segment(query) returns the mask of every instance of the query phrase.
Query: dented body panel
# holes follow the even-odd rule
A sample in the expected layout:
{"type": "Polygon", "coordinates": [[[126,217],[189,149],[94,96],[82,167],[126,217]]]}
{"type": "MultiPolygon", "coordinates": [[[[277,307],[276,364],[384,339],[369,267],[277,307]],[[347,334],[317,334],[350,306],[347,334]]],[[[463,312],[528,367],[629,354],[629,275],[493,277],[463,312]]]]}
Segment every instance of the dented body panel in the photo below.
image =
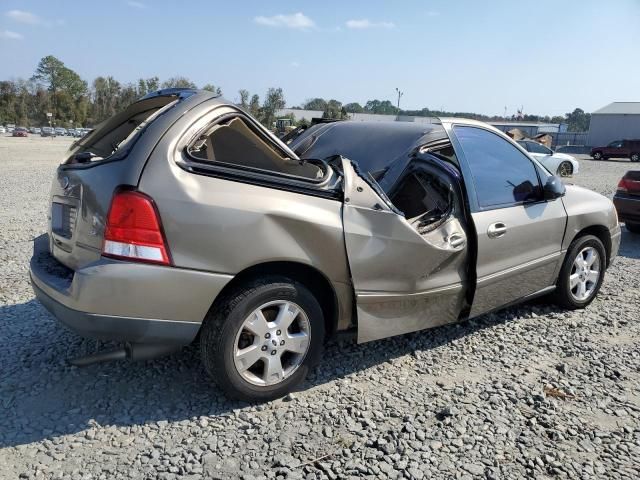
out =
{"type": "Polygon", "coordinates": [[[426,125],[370,125],[365,122],[344,122],[312,128],[290,148],[230,102],[207,93],[190,91],[184,94],[156,93],[181,97],[174,106],[147,126],[122,158],[60,167],[52,184],[51,203],[62,205],[50,223],[48,239],[39,240],[30,274],[37,295],[56,316],[84,335],[138,342],[190,343],[210,309],[230,285],[238,286],[248,271],[264,273],[277,264],[281,275],[300,267],[322,279],[332,294],[323,301],[335,303],[329,331],[356,329],[359,343],[446,324],[478,315],[553,287],[567,250],[575,236],[589,227],[607,231],[609,259],[616,255],[621,235],[611,202],[595,193],[569,185],[564,198],[480,211],[471,193],[473,180],[451,130],[454,123],[492,129],[481,122],[451,119],[426,125]],[[121,188],[135,190],[154,200],[171,256],[171,265],[143,265],[130,261],[107,259],[102,253],[105,225],[113,194],[121,188]],[[236,150],[232,140],[219,152],[204,141],[218,126],[242,137],[247,150],[238,149],[231,161],[221,155],[236,150]],[[397,208],[397,187],[416,169],[415,188],[424,188],[417,194],[406,193],[404,213],[397,208]],[[267,149],[274,171],[259,164],[241,164],[244,152],[256,154],[267,149]],[[510,226],[504,238],[489,238],[487,233],[498,221],[510,226]],[[429,214],[409,214],[412,199],[429,214]],[[314,158],[293,152],[297,148],[328,157],[314,158]],[[54,226],[64,211],[63,230],[54,226]]]}
{"type": "Polygon", "coordinates": [[[344,228],[346,246],[356,298],[358,317],[358,341],[363,342],[432,327],[456,321],[464,305],[467,261],[466,242],[454,247],[447,241],[454,234],[465,236],[458,219],[452,218],[439,228],[424,235],[419,234],[402,215],[391,210],[386,200],[379,196],[364,178],[358,175],[348,160],[343,160],[343,168],[345,185],[344,228]]]}

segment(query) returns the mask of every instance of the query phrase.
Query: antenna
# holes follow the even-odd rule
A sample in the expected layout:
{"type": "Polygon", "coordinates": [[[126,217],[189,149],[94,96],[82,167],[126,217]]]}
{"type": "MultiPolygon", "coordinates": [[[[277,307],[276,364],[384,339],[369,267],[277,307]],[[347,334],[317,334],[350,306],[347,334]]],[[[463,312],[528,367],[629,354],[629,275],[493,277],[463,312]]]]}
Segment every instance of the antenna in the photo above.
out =
{"type": "Polygon", "coordinates": [[[400,108],[400,100],[401,98],[404,94],[404,92],[400,91],[399,88],[396,87],[395,90],[397,93],[397,105],[398,111],[400,108]]]}

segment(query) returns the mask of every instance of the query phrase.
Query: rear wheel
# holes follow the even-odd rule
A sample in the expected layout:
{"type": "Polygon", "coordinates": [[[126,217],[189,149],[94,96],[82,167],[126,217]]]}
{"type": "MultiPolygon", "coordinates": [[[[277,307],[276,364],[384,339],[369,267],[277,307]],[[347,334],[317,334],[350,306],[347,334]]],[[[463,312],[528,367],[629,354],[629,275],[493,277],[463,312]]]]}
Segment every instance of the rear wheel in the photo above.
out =
{"type": "Polygon", "coordinates": [[[604,157],[603,156],[601,152],[595,152],[593,156],[594,159],[596,160],[600,160],[604,157]]]}
{"type": "Polygon", "coordinates": [[[625,222],[625,226],[628,231],[634,233],[640,233],[640,223],[637,223],[625,222]]]}
{"type": "Polygon", "coordinates": [[[562,177],[567,177],[572,175],[573,171],[573,165],[570,163],[572,162],[564,161],[558,166],[557,173],[558,175],[562,177]]]}
{"type": "Polygon", "coordinates": [[[640,160],[640,153],[635,152],[631,154],[630,158],[632,162],[639,162],[640,160]]]}
{"type": "Polygon", "coordinates": [[[317,300],[305,286],[286,277],[268,276],[249,283],[227,295],[216,304],[205,321],[201,331],[200,344],[202,360],[207,372],[229,397],[251,402],[269,400],[283,396],[302,382],[310,369],[320,357],[324,338],[324,321],[321,308],[317,300]]]}
{"type": "Polygon", "coordinates": [[[578,238],[572,243],[567,253],[559,275],[553,300],[560,306],[571,309],[585,308],[592,302],[601,287],[606,267],[606,252],[602,243],[597,237],[589,235],[578,238]]]}

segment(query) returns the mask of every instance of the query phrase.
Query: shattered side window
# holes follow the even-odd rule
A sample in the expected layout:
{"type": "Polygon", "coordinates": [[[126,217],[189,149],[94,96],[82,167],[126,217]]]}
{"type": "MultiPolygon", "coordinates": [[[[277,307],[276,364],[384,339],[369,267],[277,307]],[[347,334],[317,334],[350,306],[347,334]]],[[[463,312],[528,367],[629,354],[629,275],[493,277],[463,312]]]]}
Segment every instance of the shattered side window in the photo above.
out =
{"type": "Polygon", "coordinates": [[[437,177],[420,170],[408,173],[396,189],[391,198],[392,203],[401,211],[407,220],[418,233],[422,234],[431,230],[441,223],[451,214],[454,202],[453,193],[450,187],[437,177]]]}
{"type": "Polygon", "coordinates": [[[274,148],[257,133],[239,115],[215,124],[199,136],[188,148],[188,152],[195,160],[230,166],[235,166],[296,176],[311,180],[320,180],[325,176],[325,171],[319,164],[291,159],[285,156],[274,148]]]}

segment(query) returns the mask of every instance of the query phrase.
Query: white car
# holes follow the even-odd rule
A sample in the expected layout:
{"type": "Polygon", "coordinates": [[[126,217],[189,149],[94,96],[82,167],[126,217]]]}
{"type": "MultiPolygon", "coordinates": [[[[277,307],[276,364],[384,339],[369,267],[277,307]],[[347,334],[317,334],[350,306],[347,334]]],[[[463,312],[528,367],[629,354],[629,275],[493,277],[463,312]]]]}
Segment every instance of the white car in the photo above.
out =
{"type": "Polygon", "coordinates": [[[6,130],[4,126],[0,126],[0,134],[5,133],[6,133],[6,130]]]}
{"type": "Polygon", "coordinates": [[[530,153],[529,154],[537,160],[553,174],[556,174],[562,177],[566,177],[574,175],[579,172],[579,162],[571,155],[555,152],[547,147],[539,143],[532,140],[519,140],[517,143],[530,153]]]}

